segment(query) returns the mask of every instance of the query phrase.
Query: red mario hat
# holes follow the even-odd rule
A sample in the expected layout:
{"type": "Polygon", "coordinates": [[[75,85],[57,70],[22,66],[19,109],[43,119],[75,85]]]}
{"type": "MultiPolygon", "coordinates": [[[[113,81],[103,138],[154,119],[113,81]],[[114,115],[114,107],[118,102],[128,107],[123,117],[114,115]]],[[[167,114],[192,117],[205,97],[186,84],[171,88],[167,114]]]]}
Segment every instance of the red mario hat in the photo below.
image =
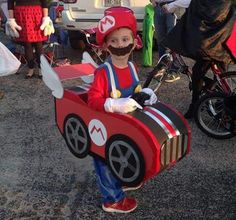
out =
{"type": "Polygon", "coordinates": [[[106,9],[104,13],[106,15],[99,21],[98,26],[96,33],[96,38],[97,44],[102,45],[106,36],[114,30],[115,30],[122,27],[126,27],[132,30],[135,38],[136,36],[137,28],[137,24],[136,19],[132,10],[126,7],[113,7],[106,9]]]}

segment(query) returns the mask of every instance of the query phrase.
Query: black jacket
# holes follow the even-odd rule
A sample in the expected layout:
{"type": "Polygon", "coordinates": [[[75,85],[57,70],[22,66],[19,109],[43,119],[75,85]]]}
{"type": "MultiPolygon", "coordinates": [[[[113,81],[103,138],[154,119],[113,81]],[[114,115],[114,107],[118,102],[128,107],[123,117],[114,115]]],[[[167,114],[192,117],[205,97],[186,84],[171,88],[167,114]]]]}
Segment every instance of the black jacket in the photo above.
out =
{"type": "Polygon", "coordinates": [[[233,62],[232,58],[225,45],[225,43],[228,38],[229,37],[236,17],[233,9],[230,0],[192,0],[189,7],[176,25],[162,42],[165,46],[169,48],[178,53],[190,58],[197,59],[199,56],[205,59],[214,59],[218,61],[222,61],[226,64],[233,62]]]}

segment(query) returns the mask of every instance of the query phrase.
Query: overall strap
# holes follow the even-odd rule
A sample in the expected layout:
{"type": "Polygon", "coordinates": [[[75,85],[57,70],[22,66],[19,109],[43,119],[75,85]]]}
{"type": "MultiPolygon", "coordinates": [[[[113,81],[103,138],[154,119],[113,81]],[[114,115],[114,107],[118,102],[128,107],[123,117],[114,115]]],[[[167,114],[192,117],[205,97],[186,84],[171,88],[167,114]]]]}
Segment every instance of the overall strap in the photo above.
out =
{"type": "Polygon", "coordinates": [[[116,88],[116,84],[114,74],[114,69],[113,69],[111,64],[109,62],[105,62],[104,64],[106,71],[109,83],[109,90],[111,90],[113,95],[113,98],[117,98],[116,88]]]}
{"type": "Polygon", "coordinates": [[[128,64],[131,71],[133,81],[136,83],[140,82],[139,81],[138,75],[136,69],[137,68],[135,68],[133,63],[129,61],[128,64]]]}
{"type": "Polygon", "coordinates": [[[121,97],[127,97],[133,93],[135,89],[139,84],[139,80],[136,69],[133,63],[132,62],[128,62],[128,65],[129,69],[132,79],[132,83],[130,87],[125,89],[121,89],[120,87],[118,78],[113,65],[112,63],[108,61],[103,64],[104,69],[105,67],[107,77],[108,79],[108,90],[110,95],[111,93],[109,92],[112,92],[112,97],[115,98],[120,98],[120,96],[118,97],[117,92],[117,91],[121,92],[121,97]],[[118,87],[118,91],[117,89],[118,87]]]}

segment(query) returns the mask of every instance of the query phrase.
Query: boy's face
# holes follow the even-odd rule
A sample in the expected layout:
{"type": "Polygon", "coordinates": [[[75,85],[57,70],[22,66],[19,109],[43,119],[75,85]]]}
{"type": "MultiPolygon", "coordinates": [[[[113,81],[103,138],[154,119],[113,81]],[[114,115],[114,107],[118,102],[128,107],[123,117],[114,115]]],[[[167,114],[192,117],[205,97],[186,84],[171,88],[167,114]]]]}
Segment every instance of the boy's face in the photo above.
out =
{"type": "Polygon", "coordinates": [[[138,40],[134,39],[132,31],[128,28],[120,28],[116,30],[115,30],[108,35],[104,44],[105,49],[107,49],[110,54],[118,58],[123,58],[128,57],[134,48],[136,47],[137,41],[138,40]]]}

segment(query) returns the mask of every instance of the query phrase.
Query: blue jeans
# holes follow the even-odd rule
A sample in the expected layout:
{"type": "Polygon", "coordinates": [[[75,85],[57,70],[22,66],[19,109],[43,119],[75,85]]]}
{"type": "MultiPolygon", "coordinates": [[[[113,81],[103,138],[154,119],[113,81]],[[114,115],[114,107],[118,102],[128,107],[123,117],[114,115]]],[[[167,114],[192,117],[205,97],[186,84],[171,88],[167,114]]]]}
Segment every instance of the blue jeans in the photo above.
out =
{"type": "Polygon", "coordinates": [[[166,48],[159,43],[162,41],[162,40],[175,25],[176,23],[176,17],[174,14],[166,13],[164,11],[158,4],[155,8],[155,13],[154,18],[155,28],[158,45],[158,50],[159,58],[164,54],[166,53],[166,48]]]}
{"type": "Polygon", "coordinates": [[[102,194],[103,199],[103,203],[110,202],[117,202],[121,200],[125,197],[125,195],[122,189],[122,186],[120,182],[111,172],[108,166],[99,159],[94,157],[94,164],[95,170],[97,177],[97,182],[99,186],[100,190],[102,194]]]}

